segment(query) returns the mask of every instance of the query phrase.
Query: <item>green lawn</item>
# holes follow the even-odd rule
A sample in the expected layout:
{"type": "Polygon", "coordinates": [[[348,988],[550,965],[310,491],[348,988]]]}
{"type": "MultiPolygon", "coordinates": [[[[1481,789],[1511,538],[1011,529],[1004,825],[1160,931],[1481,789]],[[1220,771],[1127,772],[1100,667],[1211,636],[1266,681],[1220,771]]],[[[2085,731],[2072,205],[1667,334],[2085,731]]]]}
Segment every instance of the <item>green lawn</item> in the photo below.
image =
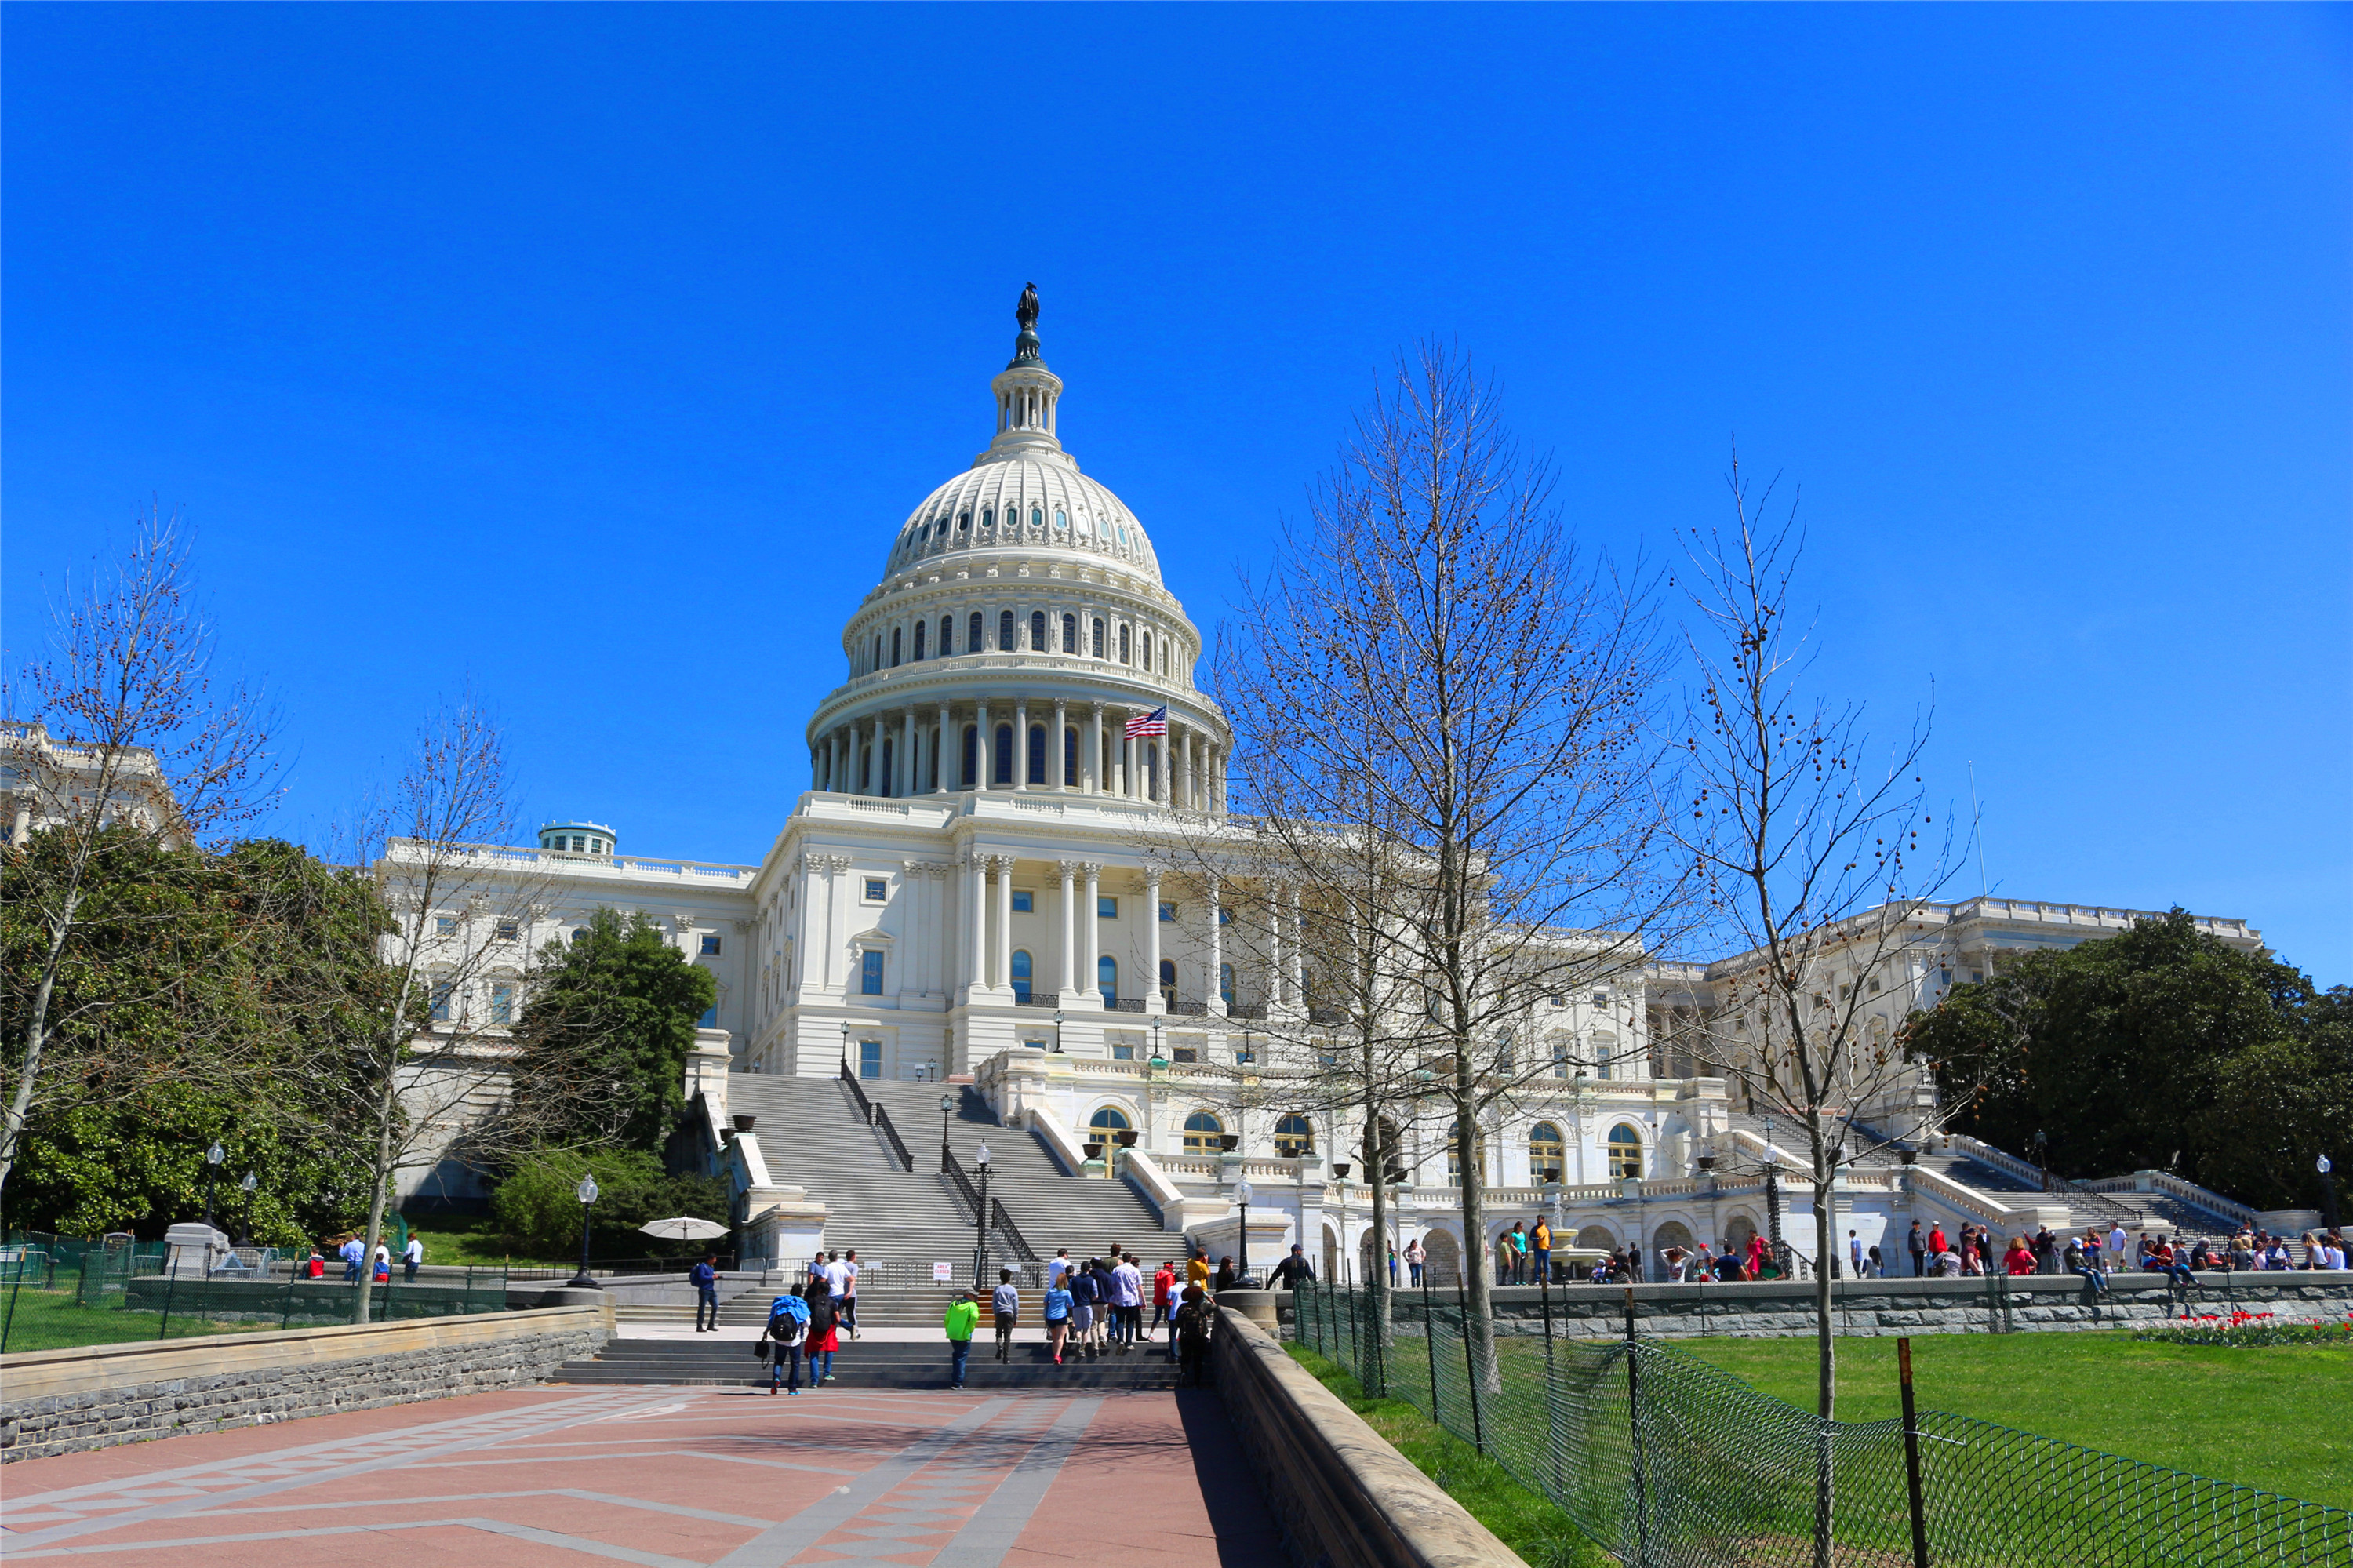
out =
{"type": "MultiPolygon", "coordinates": [[[[70,1284],[63,1290],[0,1288],[0,1312],[7,1313],[5,1345],[8,1354],[155,1339],[164,1324],[159,1312],[125,1310],[119,1306],[86,1307],[77,1304],[70,1284]]],[[[170,1338],[234,1332],[279,1329],[279,1319],[219,1321],[185,1314],[174,1314],[168,1324],[170,1338]]]]}
{"type": "MultiPolygon", "coordinates": [[[[459,1266],[540,1266],[576,1265],[577,1256],[544,1258],[515,1253],[501,1235],[494,1222],[487,1216],[435,1214],[421,1217],[406,1216],[409,1231],[424,1242],[426,1262],[430,1265],[459,1266]]],[[[330,1267],[339,1266],[330,1258],[330,1267]]]]}
{"type": "MultiPolygon", "coordinates": [[[[2346,1418],[2348,1394],[2353,1394],[2353,1347],[2290,1347],[2254,1349],[2175,1346],[2138,1340],[2121,1331],[1920,1336],[1913,1340],[1916,1399],[1922,1407],[1981,1419],[2142,1461],[2264,1489],[2307,1501],[2353,1508],[2353,1422],[2346,1418]]],[[[1710,1339],[1672,1340],[1674,1348],[1702,1358],[1776,1397],[1811,1410],[1815,1403],[1815,1344],[1810,1339],[1710,1339]]],[[[1894,1340],[1861,1338],[1839,1340],[1839,1417],[1854,1421],[1883,1419],[1900,1414],[1894,1340]]]]}
{"type": "Polygon", "coordinates": [[[1498,1465],[1429,1421],[1412,1404],[1396,1399],[1368,1400],[1356,1378],[1333,1361],[1295,1342],[1286,1341],[1285,1349],[1391,1444],[1535,1568],[1608,1568],[1618,1561],[1598,1549],[1557,1506],[1516,1482],[1498,1465]]]}

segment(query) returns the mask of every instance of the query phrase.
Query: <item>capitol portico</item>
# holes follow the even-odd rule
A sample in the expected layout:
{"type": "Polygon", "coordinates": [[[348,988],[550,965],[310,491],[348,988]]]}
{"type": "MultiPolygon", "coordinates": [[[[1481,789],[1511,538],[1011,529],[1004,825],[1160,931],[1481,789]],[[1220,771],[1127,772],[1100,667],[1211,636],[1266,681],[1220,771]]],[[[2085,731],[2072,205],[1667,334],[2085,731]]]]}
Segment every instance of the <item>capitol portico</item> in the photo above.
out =
{"type": "MultiPolygon", "coordinates": [[[[1335,1171],[1364,1133],[1269,1044],[1313,1039],[1297,895],[1261,887],[1228,898],[1216,875],[1176,872],[1224,820],[1230,729],[1195,677],[1203,639],[1166,585],[1145,524],[1061,444],[1061,381],[1043,361],[1033,294],[1024,293],[1014,357],[991,381],[996,427],[986,450],[913,507],[888,543],[881,578],[843,626],[844,677],[807,726],[811,783],[756,867],[653,859],[625,853],[626,824],[550,823],[537,848],[495,851],[546,891],[528,946],[559,938],[600,906],[653,916],[720,986],[691,1075],[715,1109],[732,1075],[972,1079],[1008,1125],[1028,1128],[1085,1172],[1132,1182],[1177,1230],[1222,1218],[1235,1180],[1260,1182],[1268,1218],[1330,1261],[1368,1255],[1366,1194],[1335,1171]],[[1075,1145],[1118,1128],[1134,1139],[1090,1164],[1075,1145]]],[[[1767,1139],[1723,1078],[1704,1075],[1677,1042],[1712,1007],[1712,966],[1651,963],[1535,1005],[1561,1070],[1498,1109],[1481,1150],[1496,1227],[1542,1213],[1583,1245],[1716,1240],[1768,1225],[1759,1173],[1767,1139]]],[[[2114,933],[2132,912],[1989,899],[1941,905],[1890,980],[1880,1012],[1890,1028],[2006,951],[2114,933]]],[[[1841,1213],[1871,1243],[1916,1217],[1986,1220],[1989,1200],[1961,1184],[1866,1167],[1841,1180],[1841,1213]]],[[[1391,1240],[1422,1235],[1440,1255],[1461,1247],[1448,1139],[1435,1115],[1402,1128],[1404,1176],[1391,1240]]],[[[1924,1072],[1873,1113],[1902,1123],[1934,1106],[1924,1072]]],[[[467,1001],[501,1022],[519,1001],[512,991],[467,1001]]],[[[2232,940],[2255,941],[2243,922],[2212,921],[2232,940]]]]}

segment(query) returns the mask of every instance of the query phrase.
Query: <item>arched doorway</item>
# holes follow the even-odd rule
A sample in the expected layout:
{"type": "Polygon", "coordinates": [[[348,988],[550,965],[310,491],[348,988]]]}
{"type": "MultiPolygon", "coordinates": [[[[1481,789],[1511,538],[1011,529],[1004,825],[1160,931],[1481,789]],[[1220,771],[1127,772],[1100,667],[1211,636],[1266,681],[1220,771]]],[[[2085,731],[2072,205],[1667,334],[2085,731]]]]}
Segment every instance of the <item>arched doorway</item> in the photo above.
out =
{"type": "Polygon", "coordinates": [[[1593,1224],[1583,1227],[1577,1233],[1573,1245],[1579,1249],[1592,1249],[1607,1252],[1614,1249],[1619,1245],[1617,1236],[1604,1225],[1593,1224]]]}
{"type": "Polygon", "coordinates": [[[1757,1234],[1754,1222],[1745,1213],[1735,1213],[1726,1224],[1725,1242],[1731,1249],[1745,1252],[1753,1237],[1757,1234]]]}
{"type": "Polygon", "coordinates": [[[1663,1254],[1670,1248],[1682,1248],[1687,1255],[1694,1250],[1695,1243],[1689,1227],[1678,1221],[1667,1221],[1659,1225],[1652,1234],[1651,1243],[1651,1256],[1661,1264],[1660,1277],[1663,1277],[1663,1254]]]}
{"type": "Polygon", "coordinates": [[[1341,1244],[1337,1231],[1327,1223],[1324,1227],[1323,1257],[1321,1267],[1321,1277],[1326,1284],[1339,1285],[1341,1244]]]}
{"type": "Polygon", "coordinates": [[[1422,1242],[1427,1256],[1427,1277],[1432,1286],[1452,1286],[1461,1281],[1461,1256],[1460,1245],[1451,1233],[1434,1228],[1423,1236],[1422,1242]]]}

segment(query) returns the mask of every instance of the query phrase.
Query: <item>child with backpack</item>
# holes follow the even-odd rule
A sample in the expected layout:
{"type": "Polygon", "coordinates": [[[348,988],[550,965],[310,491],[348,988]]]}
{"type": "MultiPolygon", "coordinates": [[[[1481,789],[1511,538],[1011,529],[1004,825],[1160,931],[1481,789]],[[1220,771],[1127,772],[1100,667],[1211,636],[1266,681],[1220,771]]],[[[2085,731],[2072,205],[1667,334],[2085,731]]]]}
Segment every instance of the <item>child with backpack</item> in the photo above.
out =
{"type": "Polygon", "coordinates": [[[773,1396],[786,1381],[786,1363],[790,1363],[789,1384],[784,1392],[797,1395],[803,1347],[807,1340],[810,1313],[807,1302],[797,1295],[786,1294],[773,1299],[769,1319],[755,1350],[762,1360],[770,1361],[771,1371],[768,1392],[773,1396]]]}

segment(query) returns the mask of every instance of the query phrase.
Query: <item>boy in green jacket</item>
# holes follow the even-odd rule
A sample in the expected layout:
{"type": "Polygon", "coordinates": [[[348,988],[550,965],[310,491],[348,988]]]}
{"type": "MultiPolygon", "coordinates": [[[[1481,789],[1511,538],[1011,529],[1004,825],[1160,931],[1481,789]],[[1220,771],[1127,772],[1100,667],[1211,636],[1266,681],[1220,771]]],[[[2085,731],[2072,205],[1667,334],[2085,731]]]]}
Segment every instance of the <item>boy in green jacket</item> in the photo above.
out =
{"type": "Polygon", "coordinates": [[[944,1329],[950,1346],[952,1361],[951,1390],[960,1390],[965,1387],[969,1351],[979,1316],[979,1308],[973,1294],[967,1291],[961,1294],[947,1308],[944,1320],[944,1329]]]}

